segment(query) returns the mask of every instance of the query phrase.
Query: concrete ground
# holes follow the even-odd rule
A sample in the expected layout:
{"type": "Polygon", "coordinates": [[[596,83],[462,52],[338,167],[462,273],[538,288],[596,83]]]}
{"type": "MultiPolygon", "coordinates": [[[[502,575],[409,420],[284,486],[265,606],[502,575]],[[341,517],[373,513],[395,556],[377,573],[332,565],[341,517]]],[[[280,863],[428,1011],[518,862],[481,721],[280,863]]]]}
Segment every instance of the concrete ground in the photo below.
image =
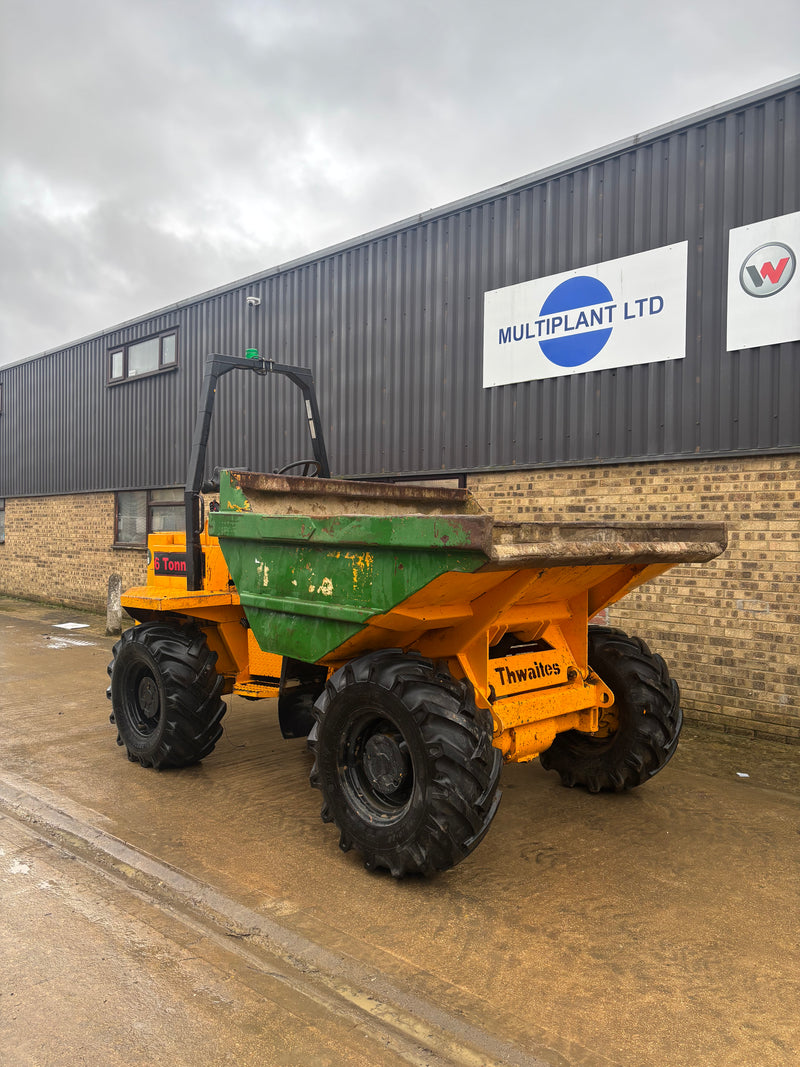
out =
{"type": "Polygon", "coordinates": [[[309,758],[304,742],[280,739],[274,703],[230,699],[224,738],[207,761],[186,771],[155,773],[128,762],[108,721],[106,668],[112,643],[96,616],[0,598],[0,1060],[4,1065],[153,1064],[337,1065],[466,1064],[779,1067],[800,1062],[800,950],[800,748],[686,729],[675,758],[659,778],[628,794],[595,796],[564,788],[537,764],[504,768],[501,807],[486,840],[459,868],[430,880],[367,874],[355,853],[340,853],[337,832],[320,821],[320,794],[308,787],[309,758]],[[89,624],[65,631],[63,621],[89,624]]]}

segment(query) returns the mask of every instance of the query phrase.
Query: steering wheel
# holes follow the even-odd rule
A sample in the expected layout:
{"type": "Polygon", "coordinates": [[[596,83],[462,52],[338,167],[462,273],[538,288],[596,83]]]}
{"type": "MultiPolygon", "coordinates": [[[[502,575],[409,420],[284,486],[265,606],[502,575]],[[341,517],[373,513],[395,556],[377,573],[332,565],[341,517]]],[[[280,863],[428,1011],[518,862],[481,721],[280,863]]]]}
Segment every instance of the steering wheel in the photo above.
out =
{"type": "Polygon", "coordinates": [[[321,463],[315,459],[305,459],[292,462],[273,472],[278,475],[284,475],[297,468],[302,468],[299,476],[308,477],[319,477],[321,473],[321,463]]]}

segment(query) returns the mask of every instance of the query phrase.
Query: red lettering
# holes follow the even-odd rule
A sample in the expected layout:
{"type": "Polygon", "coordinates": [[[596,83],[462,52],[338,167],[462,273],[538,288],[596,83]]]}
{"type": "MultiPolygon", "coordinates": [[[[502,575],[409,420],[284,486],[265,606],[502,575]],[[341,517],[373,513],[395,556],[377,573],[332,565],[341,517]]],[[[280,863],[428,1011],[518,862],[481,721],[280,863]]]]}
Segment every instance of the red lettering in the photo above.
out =
{"type": "Polygon", "coordinates": [[[179,558],[175,559],[166,554],[160,556],[154,555],[153,565],[154,565],[154,574],[174,573],[186,574],[186,562],[184,558],[179,558]]]}

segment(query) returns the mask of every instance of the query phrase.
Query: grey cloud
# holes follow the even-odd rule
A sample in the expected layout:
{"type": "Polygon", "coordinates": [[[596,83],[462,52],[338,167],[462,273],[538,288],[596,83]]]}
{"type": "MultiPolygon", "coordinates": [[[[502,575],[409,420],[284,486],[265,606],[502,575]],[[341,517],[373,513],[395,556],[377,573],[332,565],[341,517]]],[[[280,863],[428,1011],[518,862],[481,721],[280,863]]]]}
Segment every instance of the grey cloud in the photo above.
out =
{"type": "Polygon", "coordinates": [[[547,4],[520,0],[419,2],[288,0],[6,0],[3,33],[3,226],[0,364],[58,345],[184,297],[488,187],[792,74],[800,20],[793,2],[773,0],[769,23],[742,0],[675,3],[659,11],[632,2],[547,4]]]}

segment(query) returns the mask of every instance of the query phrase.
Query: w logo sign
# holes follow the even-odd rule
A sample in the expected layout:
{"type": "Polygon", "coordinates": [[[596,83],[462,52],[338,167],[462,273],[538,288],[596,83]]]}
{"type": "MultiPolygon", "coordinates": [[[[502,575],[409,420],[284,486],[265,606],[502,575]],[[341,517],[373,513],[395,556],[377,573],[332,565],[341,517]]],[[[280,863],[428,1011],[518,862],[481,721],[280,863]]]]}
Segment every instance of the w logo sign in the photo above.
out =
{"type": "Polygon", "coordinates": [[[766,297],[774,295],[786,287],[794,274],[796,263],[795,254],[789,246],[778,242],[774,242],[760,246],[750,253],[742,264],[740,272],[740,284],[747,294],[754,297],[766,297]]]}

